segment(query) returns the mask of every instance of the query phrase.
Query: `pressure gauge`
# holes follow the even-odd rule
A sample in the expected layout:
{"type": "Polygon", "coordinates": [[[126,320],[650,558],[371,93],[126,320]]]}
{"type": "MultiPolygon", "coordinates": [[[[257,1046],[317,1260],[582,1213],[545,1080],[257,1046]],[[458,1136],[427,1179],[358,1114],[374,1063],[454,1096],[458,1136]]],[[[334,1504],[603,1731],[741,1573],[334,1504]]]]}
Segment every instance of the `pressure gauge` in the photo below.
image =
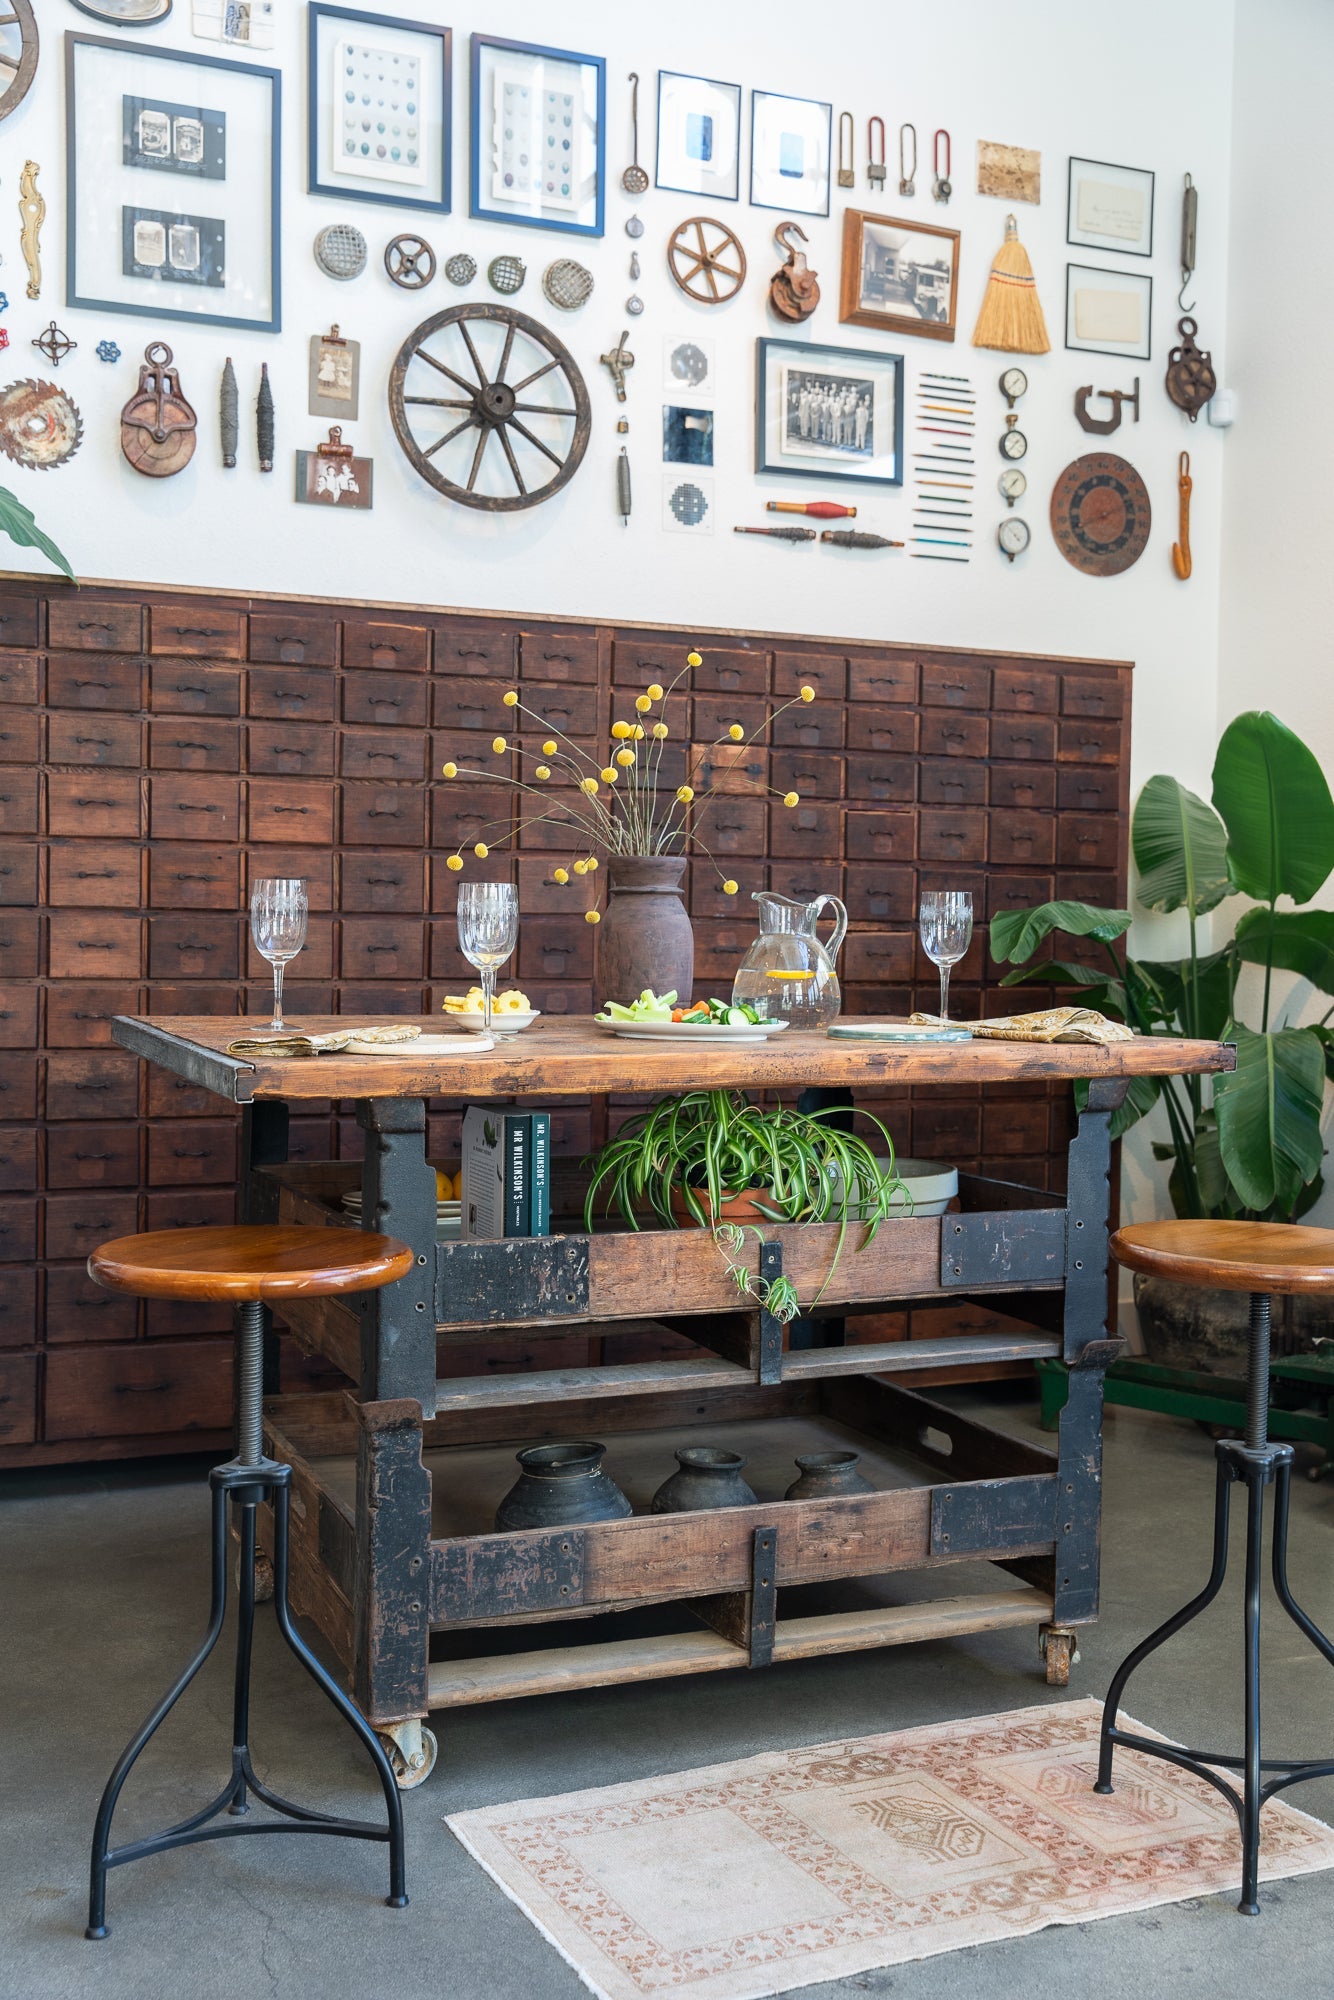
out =
{"type": "Polygon", "coordinates": [[[1011,428],[1006,431],[999,440],[999,448],[1002,456],[1007,460],[1013,462],[1022,459],[1026,454],[1028,447],[1026,436],[1017,429],[1011,428]]]}
{"type": "Polygon", "coordinates": [[[1001,374],[999,386],[1007,401],[1008,406],[1012,409],[1016,401],[1026,393],[1028,386],[1027,377],[1023,370],[1014,365],[1006,368],[1001,374]]]}
{"type": "Polygon", "coordinates": [[[997,528],[997,539],[1000,548],[1011,562],[1028,548],[1031,538],[1029,526],[1021,516],[1011,516],[1002,521],[997,528]]]}
{"type": "Polygon", "coordinates": [[[1011,508],[1017,499],[1023,496],[1027,489],[1027,479],[1023,471],[1015,466],[1004,469],[998,479],[999,491],[1006,501],[1011,508]]]}

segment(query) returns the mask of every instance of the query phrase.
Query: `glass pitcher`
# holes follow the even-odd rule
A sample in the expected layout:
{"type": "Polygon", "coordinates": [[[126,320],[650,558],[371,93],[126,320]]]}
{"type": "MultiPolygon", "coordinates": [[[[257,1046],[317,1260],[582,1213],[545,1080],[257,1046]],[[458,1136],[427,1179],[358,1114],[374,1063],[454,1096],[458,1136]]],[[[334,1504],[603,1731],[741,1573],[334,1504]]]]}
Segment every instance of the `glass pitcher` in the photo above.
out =
{"type": "Polygon", "coordinates": [[[734,980],[733,1004],[748,1003],[765,1019],[786,1018],[793,1029],[823,1030],[840,1012],[841,998],[834,962],[846,933],[848,917],[844,903],[829,893],[808,902],[758,890],[752,894],[759,907],[760,935],[750,947],[734,980]],[[826,910],[833,916],[834,931],[826,943],[818,939],[815,929],[826,910]]]}

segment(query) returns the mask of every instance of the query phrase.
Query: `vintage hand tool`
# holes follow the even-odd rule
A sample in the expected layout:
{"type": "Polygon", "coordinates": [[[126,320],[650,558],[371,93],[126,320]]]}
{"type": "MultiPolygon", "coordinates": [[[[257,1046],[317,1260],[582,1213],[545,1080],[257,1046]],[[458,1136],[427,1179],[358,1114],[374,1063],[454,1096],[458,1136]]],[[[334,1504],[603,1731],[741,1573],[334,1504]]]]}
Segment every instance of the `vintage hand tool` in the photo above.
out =
{"type": "Polygon", "coordinates": [[[630,467],[627,448],[622,446],[616,465],[616,479],[618,507],[621,514],[624,526],[628,526],[632,505],[630,467]]]}
{"type": "Polygon", "coordinates": [[[824,530],[820,536],[821,542],[849,548],[868,549],[901,548],[906,545],[901,541],[891,540],[875,534],[852,530],[824,530]]]}
{"type": "Polygon", "coordinates": [[[915,193],[915,178],[917,167],[917,135],[913,124],[905,122],[900,128],[899,141],[900,165],[899,193],[901,197],[913,197],[915,193]],[[907,165],[907,150],[906,139],[910,134],[911,154],[911,165],[907,165]]]}
{"type": "Polygon", "coordinates": [[[608,369],[615,387],[616,397],[619,402],[626,402],[626,376],[629,369],[633,367],[635,357],[627,347],[628,329],[622,332],[617,346],[600,357],[601,364],[608,369]]]}
{"type": "Polygon", "coordinates": [[[951,142],[949,132],[943,128],[936,130],[933,141],[933,198],[938,202],[944,204],[949,202],[952,193],[951,172],[951,142]],[[941,144],[944,140],[944,168],[941,172],[941,144]]]}
{"type": "Polygon", "coordinates": [[[792,526],[768,527],[735,526],[735,533],[779,539],[794,543],[813,541],[817,539],[815,530],[792,526]]]}
{"type": "Polygon", "coordinates": [[[1178,494],[1179,498],[1179,516],[1178,539],[1173,545],[1171,554],[1174,572],[1179,580],[1187,580],[1193,571],[1189,534],[1189,512],[1193,484],[1190,474],[1190,457],[1188,452],[1182,451],[1179,457],[1178,494]]]}
{"type": "Polygon", "coordinates": [[[868,153],[867,176],[868,186],[874,191],[883,191],[886,179],[885,146],[885,128],[883,118],[873,115],[868,121],[868,153]],[[876,127],[879,128],[877,157],[876,127]]]}
{"type": "Polygon", "coordinates": [[[639,74],[631,72],[628,77],[632,87],[632,163],[622,172],[621,183],[624,192],[636,197],[644,194],[650,186],[650,177],[638,161],[638,94],[639,74]]]}
{"type": "Polygon", "coordinates": [[[1082,428],[1090,434],[1109,435],[1118,429],[1122,420],[1122,404],[1128,404],[1133,411],[1135,423],[1139,421],[1140,407],[1139,403],[1140,387],[1139,378],[1135,378],[1133,391],[1094,391],[1092,385],[1083,386],[1075,392],[1074,403],[1075,414],[1082,428]],[[1087,408],[1088,399],[1095,394],[1113,404],[1112,414],[1105,418],[1097,418],[1090,415],[1087,408]]]}
{"type": "Polygon", "coordinates": [[[856,517],[857,507],[826,501],[807,503],[771,501],[766,502],[766,511],[793,513],[828,519],[856,517]]]}

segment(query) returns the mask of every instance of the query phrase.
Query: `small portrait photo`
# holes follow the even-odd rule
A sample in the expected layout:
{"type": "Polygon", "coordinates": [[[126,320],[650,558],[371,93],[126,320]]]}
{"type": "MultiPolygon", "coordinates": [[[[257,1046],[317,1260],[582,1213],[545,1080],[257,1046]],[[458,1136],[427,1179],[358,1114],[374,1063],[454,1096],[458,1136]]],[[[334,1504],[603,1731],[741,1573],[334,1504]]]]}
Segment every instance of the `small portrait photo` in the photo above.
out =
{"type": "Polygon", "coordinates": [[[849,210],[845,211],[839,318],[844,322],[948,340],[954,339],[959,234],[952,230],[849,210]]]}
{"type": "Polygon", "coordinates": [[[127,167],[180,174],[199,179],[222,180],[226,178],[226,115],[220,111],[125,94],[122,98],[122,163],[127,167]]]}
{"type": "Polygon", "coordinates": [[[874,381],[869,377],[789,366],[783,370],[782,403],[782,450],[790,455],[870,461],[875,456],[874,381]]]}
{"type": "Polygon", "coordinates": [[[714,418],[710,410],[666,404],[663,409],[663,462],[709,466],[714,464],[713,449],[714,418]]]}
{"type": "Polygon", "coordinates": [[[122,272],[123,276],[220,288],[225,285],[225,224],[219,219],[127,207],[122,207],[122,272]]]}

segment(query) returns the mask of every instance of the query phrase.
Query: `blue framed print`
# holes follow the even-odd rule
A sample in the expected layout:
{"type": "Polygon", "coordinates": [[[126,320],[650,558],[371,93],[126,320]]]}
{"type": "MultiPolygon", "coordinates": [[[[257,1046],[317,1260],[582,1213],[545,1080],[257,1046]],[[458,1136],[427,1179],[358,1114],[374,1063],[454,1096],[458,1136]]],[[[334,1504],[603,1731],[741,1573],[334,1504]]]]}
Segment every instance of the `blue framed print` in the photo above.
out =
{"type": "Polygon", "coordinates": [[[755,442],[755,471],[807,478],[836,478],[896,486],[903,485],[904,364],[902,355],[761,337],[757,342],[755,442]]]}
{"type": "Polygon", "coordinates": [[[470,216],[591,236],[604,234],[605,186],[605,59],[479,34],[471,37],[470,94],[470,216]]]}
{"type": "Polygon", "coordinates": [[[738,201],[739,195],[742,86],[668,71],[658,71],[656,187],[695,194],[712,200],[738,201]]]}
{"type": "Polygon", "coordinates": [[[311,194],[448,213],[451,201],[451,78],[452,34],[450,28],[313,1],[308,8],[308,190],[311,194]]]}
{"type": "Polygon", "coordinates": [[[828,216],[830,207],[832,104],[752,89],[750,204],[797,214],[828,216]]]}

